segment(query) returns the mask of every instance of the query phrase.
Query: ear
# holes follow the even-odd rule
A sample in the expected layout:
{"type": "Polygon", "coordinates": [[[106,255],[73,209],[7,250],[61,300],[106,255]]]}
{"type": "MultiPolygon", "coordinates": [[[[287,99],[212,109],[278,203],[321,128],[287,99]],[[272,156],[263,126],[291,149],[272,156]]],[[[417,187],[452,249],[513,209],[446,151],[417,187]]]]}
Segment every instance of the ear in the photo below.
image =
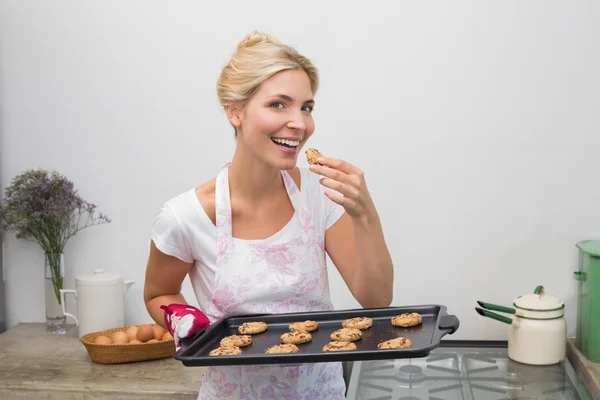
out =
{"type": "Polygon", "coordinates": [[[241,107],[238,103],[232,102],[230,103],[229,103],[225,106],[225,110],[228,118],[230,122],[233,126],[234,128],[239,129],[241,125],[241,115],[242,109],[241,107]]]}

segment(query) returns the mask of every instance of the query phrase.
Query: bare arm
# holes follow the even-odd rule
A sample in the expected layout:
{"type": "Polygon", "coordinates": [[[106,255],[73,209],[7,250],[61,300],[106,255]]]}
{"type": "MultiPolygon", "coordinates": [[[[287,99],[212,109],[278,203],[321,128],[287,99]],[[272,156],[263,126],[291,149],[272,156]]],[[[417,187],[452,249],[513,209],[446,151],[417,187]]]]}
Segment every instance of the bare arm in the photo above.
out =
{"type": "Polygon", "coordinates": [[[182,283],[191,267],[191,264],[182,261],[175,257],[167,255],[158,250],[153,241],[151,241],[149,258],[148,260],[144,288],[144,302],[149,313],[155,322],[166,329],[164,322],[164,312],[159,306],[175,303],[182,304],[188,304],[181,292],[182,283]]]}
{"type": "Polygon", "coordinates": [[[326,233],[326,247],[328,253],[354,297],[360,303],[362,307],[369,308],[387,307],[391,304],[393,293],[393,264],[383,236],[381,224],[377,215],[372,216],[371,219],[354,219],[345,213],[326,233]]]}
{"type": "Polygon", "coordinates": [[[336,223],[327,230],[325,237],[326,250],[355,298],[364,308],[386,307],[390,305],[393,297],[393,263],[385,241],[379,216],[366,186],[364,176],[361,170],[344,161],[327,157],[323,157],[319,162],[324,166],[311,165],[311,170],[323,176],[321,184],[342,194],[342,196],[326,191],[326,195],[333,201],[343,206],[346,212],[336,223]]]}

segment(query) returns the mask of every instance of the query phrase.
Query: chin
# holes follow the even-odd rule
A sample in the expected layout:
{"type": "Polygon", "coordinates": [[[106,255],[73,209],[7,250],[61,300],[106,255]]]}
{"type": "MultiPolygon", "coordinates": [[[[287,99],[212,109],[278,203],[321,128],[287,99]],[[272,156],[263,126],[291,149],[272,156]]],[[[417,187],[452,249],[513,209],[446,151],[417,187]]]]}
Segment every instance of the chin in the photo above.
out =
{"type": "Polygon", "coordinates": [[[279,161],[275,163],[276,167],[280,170],[291,170],[295,168],[297,163],[297,159],[293,159],[289,160],[279,160],[279,161]]]}

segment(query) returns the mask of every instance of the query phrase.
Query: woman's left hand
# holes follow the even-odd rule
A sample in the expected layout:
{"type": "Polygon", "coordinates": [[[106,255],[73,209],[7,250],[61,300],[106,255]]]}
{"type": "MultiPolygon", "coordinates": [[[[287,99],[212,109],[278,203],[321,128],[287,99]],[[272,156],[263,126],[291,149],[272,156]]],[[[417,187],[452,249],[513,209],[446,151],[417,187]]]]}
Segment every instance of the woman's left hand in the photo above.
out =
{"type": "Polygon", "coordinates": [[[365,218],[371,215],[375,212],[375,208],[366,184],[363,171],[349,163],[343,160],[323,156],[318,161],[321,165],[310,165],[308,169],[325,177],[320,180],[322,185],[338,192],[344,196],[341,196],[330,191],[325,191],[325,194],[333,201],[341,205],[352,218],[365,218]]]}

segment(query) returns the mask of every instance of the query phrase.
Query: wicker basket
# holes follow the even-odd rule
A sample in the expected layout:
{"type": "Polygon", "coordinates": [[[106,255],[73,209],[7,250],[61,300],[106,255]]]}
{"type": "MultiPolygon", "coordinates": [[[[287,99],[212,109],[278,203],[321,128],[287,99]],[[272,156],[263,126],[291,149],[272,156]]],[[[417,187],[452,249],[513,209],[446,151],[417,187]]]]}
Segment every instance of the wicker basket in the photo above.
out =
{"type": "Polygon", "coordinates": [[[127,344],[117,344],[103,345],[94,343],[96,337],[103,335],[110,337],[112,333],[119,331],[125,332],[130,326],[126,326],[97,332],[85,334],[80,339],[93,362],[101,364],[114,364],[136,362],[168,358],[172,357],[176,353],[175,343],[173,339],[162,341],[155,343],[127,344]]]}

